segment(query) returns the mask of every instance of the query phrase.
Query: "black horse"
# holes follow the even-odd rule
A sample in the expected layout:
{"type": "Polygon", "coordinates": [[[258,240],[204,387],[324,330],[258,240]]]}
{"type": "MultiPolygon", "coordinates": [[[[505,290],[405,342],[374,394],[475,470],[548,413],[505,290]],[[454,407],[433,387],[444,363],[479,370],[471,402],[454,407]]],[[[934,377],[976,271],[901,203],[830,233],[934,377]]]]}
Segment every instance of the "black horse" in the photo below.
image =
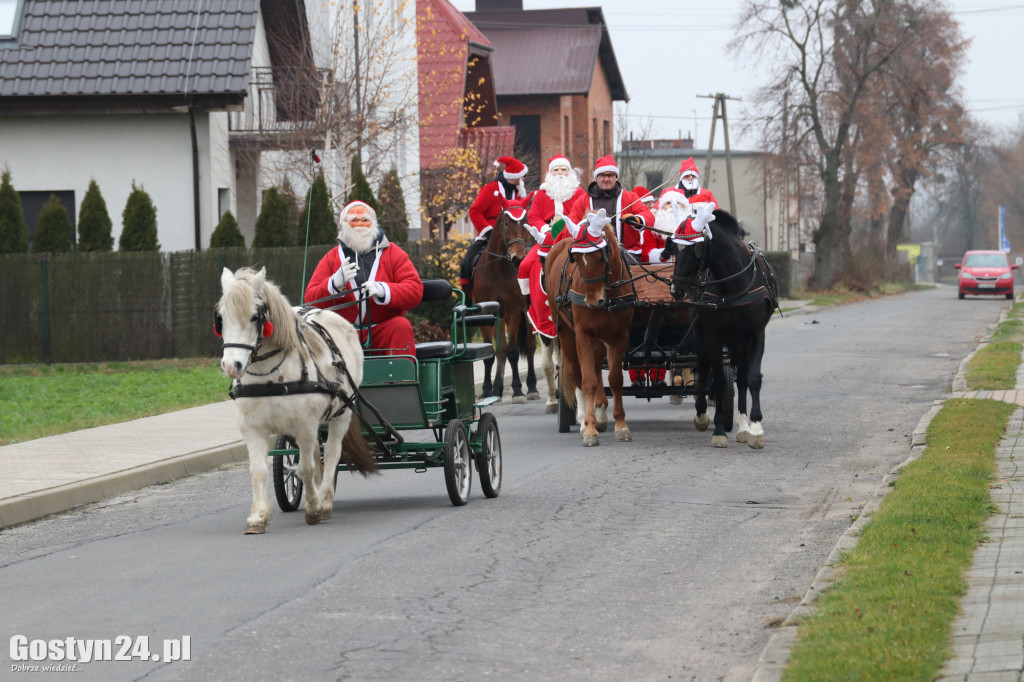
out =
{"type": "Polygon", "coordinates": [[[697,357],[697,376],[695,390],[695,426],[702,431],[708,427],[707,392],[709,381],[716,408],[712,446],[726,448],[728,441],[726,433],[732,430],[732,414],[726,414],[726,390],[729,384],[726,374],[723,350],[727,350],[728,360],[736,369],[738,419],[736,440],[758,449],[764,447],[760,393],[762,382],[761,366],[765,342],[765,328],[778,304],[778,289],[775,274],[763,253],[754,244],[743,243],[741,229],[735,217],[718,208],[708,226],[710,238],[683,248],[673,243],[676,256],[672,290],[677,299],[687,299],[695,305],[695,350],[697,357]],[[752,409],[747,417],[746,395],[749,388],[752,409]]]}

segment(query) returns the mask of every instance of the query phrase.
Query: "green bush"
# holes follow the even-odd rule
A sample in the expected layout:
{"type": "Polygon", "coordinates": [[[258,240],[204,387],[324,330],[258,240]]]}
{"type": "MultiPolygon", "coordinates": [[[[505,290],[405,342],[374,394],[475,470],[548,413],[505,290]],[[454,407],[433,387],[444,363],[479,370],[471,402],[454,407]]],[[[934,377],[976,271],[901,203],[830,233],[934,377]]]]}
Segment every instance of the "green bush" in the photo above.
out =
{"type": "Polygon", "coordinates": [[[409,225],[404,196],[396,168],[391,170],[383,177],[379,191],[379,197],[381,208],[379,223],[389,241],[404,245],[408,240],[408,231],[409,225]]]}
{"type": "Polygon", "coordinates": [[[36,253],[48,253],[71,252],[73,240],[72,228],[67,211],[56,196],[52,194],[40,214],[31,250],[36,253]]]}
{"type": "Polygon", "coordinates": [[[244,237],[240,231],[236,220],[229,209],[223,215],[211,236],[210,243],[210,248],[216,248],[245,247],[245,241],[244,237]]]}
{"type": "Polygon", "coordinates": [[[5,167],[0,177],[0,253],[23,253],[28,251],[28,231],[24,216],[19,194],[12,186],[10,169],[5,167]]]}
{"type": "Polygon", "coordinates": [[[287,201],[279,193],[276,187],[271,187],[267,192],[255,224],[255,232],[252,246],[256,248],[293,246],[289,236],[290,230],[289,209],[287,201]]]}
{"type": "Polygon", "coordinates": [[[791,294],[792,274],[792,254],[788,251],[773,251],[771,252],[765,252],[765,256],[775,272],[778,284],[780,298],[789,298],[791,294]]]}
{"type": "Polygon", "coordinates": [[[132,191],[127,200],[125,208],[122,214],[122,230],[119,240],[119,251],[160,251],[160,245],[158,239],[156,216],[156,209],[151,198],[141,186],[137,186],[133,180],[132,191]]]}
{"type": "Polygon", "coordinates": [[[322,173],[318,173],[306,197],[306,201],[298,220],[298,244],[305,245],[308,225],[308,245],[315,245],[334,244],[338,235],[338,227],[334,217],[327,186],[322,173]]]}
{"type": "Polygon", "coordinates": [[[106,204],[95,180],[90,180],[89,187],[81,203],[78,227],[79,236],[78,241],[78,252],[112,252],[114,241],[112,235],[112,221],[107,210],[106,204]]]}
{"type": "Polygon", "coordinates": [[[346,199],[346,205],[351,202],[357,200],[364,202],[372,208],[379,218],[381,214],[381,208],[374,196],[371,187],[362,170],[361,163],[358,155],[353,155],[351,165],[351,176],[353,185],[349,194],[346,199]]]}

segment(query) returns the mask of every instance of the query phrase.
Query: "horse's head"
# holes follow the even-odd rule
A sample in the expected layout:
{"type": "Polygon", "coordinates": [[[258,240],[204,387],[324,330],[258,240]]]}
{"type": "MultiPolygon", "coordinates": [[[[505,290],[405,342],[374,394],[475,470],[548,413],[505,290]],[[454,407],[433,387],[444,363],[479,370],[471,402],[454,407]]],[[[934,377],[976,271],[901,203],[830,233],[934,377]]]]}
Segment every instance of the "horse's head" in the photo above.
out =
{"type": "Polygon", "coordinates": [[[494,254],[508,258],[514,266],[518,267],[519,263],[527,256],[532,235],[526,228],[528,213],[533,200],[532,195],[526,207],[513,203],[504,207],[495,224],[488,248],[494,254]]]}
{"type": "Polygon", "coordinates": [[[732,282],[730,276],[744,269],[749,260],[749,252],[741,240],[741,229],[735,217],[720,208],[713,211],[714,218],[707,225],[703,238],[683,239],[678,236],[672,239],[673,249],[676,255],[672,281],[672,293],[679,299],[688,291],[693,298],[709,283],[720,282],[725,290],[742,286],[742,282],[732,282]]]}
{"type": "Polygon", "coordinates": [[[623,280],[623,266],[618,244],[611,224],[606,224],[599,230],[582,222],[580,228],[572,244],[568,258],[575,266],[575,273],[572,280],[572,289],[583,296],[585,303],[588,307],[602,307],[607,303],[609,283],[623,280]]]}
{"type": "Polygon", "coordinates": [[[291,325],[285,324],[287,312],[291,309],[276,286],[265,278],[265,267],[258,272],[248,268],[241,268],[235,273],[224,267],[221,278],[223,294],[215,309],[215,331],[223,340],[221,370],[232,379],[240,379],[249,364],[260,361],[270,356],[258,354],[264,344],[278,348],[289,343],[294,344],[294,330],[291,325]],[[275,330],[274,319],[279,322],[275,330]]]}

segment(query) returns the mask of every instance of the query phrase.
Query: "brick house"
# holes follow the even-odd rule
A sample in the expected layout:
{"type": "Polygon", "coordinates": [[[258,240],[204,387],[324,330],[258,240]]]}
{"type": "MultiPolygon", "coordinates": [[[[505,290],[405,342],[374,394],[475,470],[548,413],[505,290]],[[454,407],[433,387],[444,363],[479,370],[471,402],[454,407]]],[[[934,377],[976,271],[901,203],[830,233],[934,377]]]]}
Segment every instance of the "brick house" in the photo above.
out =
{"type": "Polygon", "coordinates": [[[476,0],[476,11],[464,14],[486,37],[494,49],[493,62],[500,123],[514,126],[516,133],[516,153],[530,168],[526,185],[532,189],[542,180],[548,159],[559,152],[582,170],[585,185],[597,159],[614,151],[613,101],[629,101],[601,7],[540,10],[524,10],[522,0],[476,0]]]}

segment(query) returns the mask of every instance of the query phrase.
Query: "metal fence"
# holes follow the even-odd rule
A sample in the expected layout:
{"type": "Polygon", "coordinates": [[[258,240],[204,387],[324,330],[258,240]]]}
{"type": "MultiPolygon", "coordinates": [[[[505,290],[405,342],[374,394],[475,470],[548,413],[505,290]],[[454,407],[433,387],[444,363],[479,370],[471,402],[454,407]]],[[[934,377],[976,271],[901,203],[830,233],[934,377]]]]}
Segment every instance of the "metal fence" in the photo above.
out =
{"type": "MultiPolygon", "coordinates": [[[[220,275],[223,268],[266,267],[268,278],[275,282],[293,305],[302,302],[304,251],[302,247],[263,249],[233,249],[163,253],[0,254],[0,364],[116,361],[220,355],[220,340],[212,334],[213,307],[221,296],[220,275]]],[[[418,242],[404,247],[418,266],[424,254],[437,252],[437,244],[418,242]]],[[[326,247],[311,251],[304,268],[307,281],[326,247]]]]}

